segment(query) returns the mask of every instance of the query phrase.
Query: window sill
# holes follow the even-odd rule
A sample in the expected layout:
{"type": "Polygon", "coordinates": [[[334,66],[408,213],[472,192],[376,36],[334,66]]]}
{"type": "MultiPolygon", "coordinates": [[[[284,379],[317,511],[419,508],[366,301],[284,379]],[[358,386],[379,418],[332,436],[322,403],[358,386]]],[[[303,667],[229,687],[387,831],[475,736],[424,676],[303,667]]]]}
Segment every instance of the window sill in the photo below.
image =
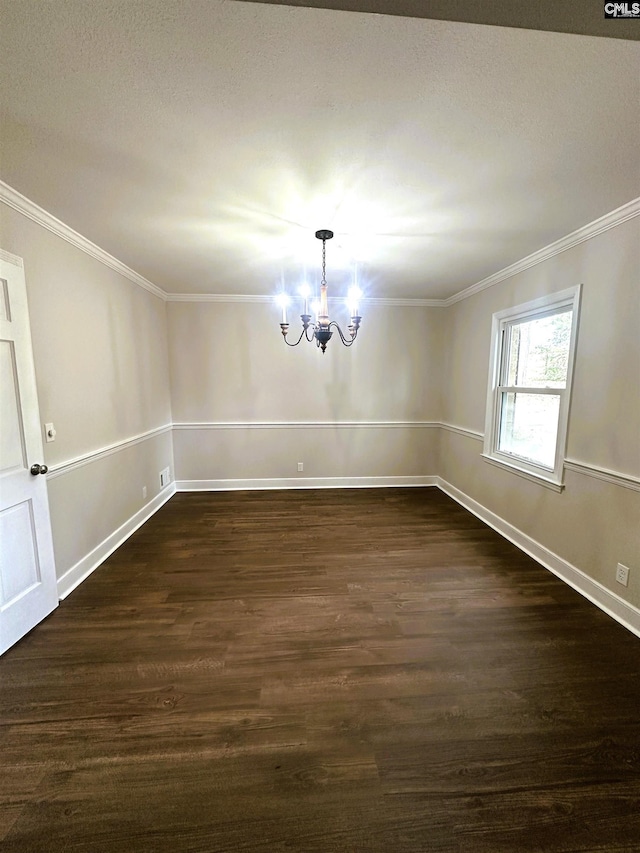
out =
{"type": "Polygon", "coordinates": [[[516,464],[482,453],[481,456],[487,462],[497,467],[515,474],[523,478],[559,493],[564,490],[564,483],[552,478],[552,476],[547,477],[545,476],[520,467],[516,464]]]}

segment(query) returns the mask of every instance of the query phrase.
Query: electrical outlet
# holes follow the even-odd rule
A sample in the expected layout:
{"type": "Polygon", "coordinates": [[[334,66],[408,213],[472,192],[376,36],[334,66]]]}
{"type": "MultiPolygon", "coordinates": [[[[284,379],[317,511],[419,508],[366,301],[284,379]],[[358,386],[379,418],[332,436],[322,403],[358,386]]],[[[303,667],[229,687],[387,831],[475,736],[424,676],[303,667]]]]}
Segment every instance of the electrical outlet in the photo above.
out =
{"type": "Polygon", "coordinates": [[[171,478],[170,472],[170,468],[168,467],[161,471],[159,475],[160,477],[160,486],[163,487],[167,486],[170,482],[171,478]]]}
{"type": "Polygon", "coordinates": [[[304,468],[304,466],[303,462],[298,462],[297,465],[297,471],[299,472],[303,472],[304,468]]]}
{"type": "Polygon", "coordinates": [[[143,499],[146,499],[147,497],[147,487],[145,486],[143,486],[142,491],[142,495],[143,499]]]}
{"type": "Polygon", "coordinates": [[[618,562],[616,572],[616,581],[626,587],[628,586],[629,576],[629,568],[618,562]]]}

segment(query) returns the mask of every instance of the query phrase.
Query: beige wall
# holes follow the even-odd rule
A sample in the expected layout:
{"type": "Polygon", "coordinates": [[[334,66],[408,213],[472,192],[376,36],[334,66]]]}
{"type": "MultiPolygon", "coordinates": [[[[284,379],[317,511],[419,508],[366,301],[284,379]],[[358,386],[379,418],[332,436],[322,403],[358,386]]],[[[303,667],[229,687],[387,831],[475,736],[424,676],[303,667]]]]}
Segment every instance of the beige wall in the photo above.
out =
{"type": "Polygon", "coordinates": [[[314,345],[304,342],[296,348],[288,348],[282,340],[276,306],[263,303],[175,303],[168,304],[170,367],[174,423],[203,424],[202,429],[175,430],[176,479],[204,481],[234,479],[345,477],[350,478],[432,475],[435,471],[438,434],[432,428],[414,426],[414,422],[438,420],[442,408],[439,363],[442,309],[369,306],[365,313],[360,336],[353,347],[347,351],[336,338],[331,340],[324,355],[314,345]],[[309,429],[310,424],[351,422],[351,427],[309,429]],[[256,428],[263,424],[284,423],[286,428],[256,428]],[[219,429],[220,424],[239,423],[238,429],[219,429]],[[304,474],[297,474],[297,462],[304,463],[304,474]]]}
{"type": "Polygon", "coordinates": [[[482,442],[449,432],[442,440],[441,476],[461,491],[635,606],[640,608],[640,492],[596,478],[602,468],[637,478],[640,472],[640,220],[636,217],[478,294],[450,306],[445,320],[448,345],[444,363],[444,421],[472,430],[484,431],[492,313],[582,282],[582,300],[566,458],[587,466],[591,474],[566,471],[566,489],[560,494],[484,462],[481,457],[482,442]],[[617,561],[632,568],[628,590],[614,582],[617,561]]]}
{"type": "MultiPolygon", "coordinates": [[[[167,348],[165,303],[55,234],[0,203],[1,248],[24,259],[41,422],[53,422],[57,431],[55,442],[44,444],[45,462],[52,468],[127,440],[171,422],[167,348]]],[[[62,577],[73,565],[159,492],[158,471],[151,471],[149,457],[155,453],[142,442],[124,451],[51,478],[49,489],[57,576],[62,577]],[[142,498],[142,486],[147,485],[147,500],[142,498]]],[[[171,444],[150,439],[163,449],[154,464],[172,465],[171,444]]]]}
{"type": "Polygon", "coordinates": [[[99,562],[113,546],[131,531],[129,521],[160,493],[158,472],[172,463],[172,433],[168,431],[130,446],[122,447],[112,454],[94,459],[85,464],[48,477],[48,490],[58,578],[63,578],[60,588],[63,594],[99,562]],[[147,485],[147,499],[142,497],[142,485],[147,485]],[[124,524],[129,528],[120,535],[116,533],[124,524]],[[101,547],[104,543],[109,543],[108,548],[101,547]]]}
{"type": "MultiPolygon", "coordinates": [[[[175,422],[408,421],[437,419],[440,413],[441,395],[439,362],[442,309],[367,306],[358,340],[352,348],[345,349],[335,335],[323,355],[315,345],[304,342],[292,349],[281,340],[279,311],[270,303],[173,303],[168,304],[169,343],[173,417],[175,422]]],[[[297,326],[292,321],[290,337],[297,326]]]]}
{"type": "Polygon", "coordinates": [[[281,486],[325,485],[314,481],[323,478],[333,478],[331,485],[384,485],[384,478],[391,478],[396,485],[424,483],[436,473],[440,430],[427,426],[379,426],[354,424],[347,426],[309,427],[295,426],[262,428],[239,426],[232,429],[206,428],[174,429],[175,468],[180,481],[190,481],[190,488],[194,488],[193,481],[202,481],[202,487],[220,487],[232,485],[221,481],[240,480],[248,487],[279,485],[262,481],[281,481],[281,486]],[[296,470],[299,461],[305,466],[302,474],[296,470]],[[373,478],[381,482],[369,482],[373,478]]]}

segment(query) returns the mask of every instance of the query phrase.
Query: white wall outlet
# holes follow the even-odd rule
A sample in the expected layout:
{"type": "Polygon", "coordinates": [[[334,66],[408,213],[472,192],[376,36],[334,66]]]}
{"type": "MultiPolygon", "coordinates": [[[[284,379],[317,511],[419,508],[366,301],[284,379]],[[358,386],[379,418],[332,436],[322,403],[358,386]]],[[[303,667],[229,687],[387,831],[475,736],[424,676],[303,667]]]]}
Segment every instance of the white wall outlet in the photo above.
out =
{"type": "Polygon", "coordinates": [[[297,471],[299,472],[303,472],[304,468],[304,466],[303,462],[298,462],[297,465],[297,471]]]}
{"type": "Polygon", "coordinates": [[[630,569],[622,564],[618,563],[616,571],[616,581],[626,587],[628,586],[629,577],[629,573],[630,569]]]}
{"type": "Polygon", "coordinates": [[[146,499],[147,497],[147,486],[143,486],[142,491],[142,495],[143,499],[146,499]]]}
{"type": "Polygon", "coordinates": [[[171,480],[170,468],[168,467],[160,471],[160,486],[163,487],[167,486],[171,480]]]}
{"type": "Polygon", "coordinates": [[[45,434],[45,438],[46,442],[51,442],[55,441],[56,431],[53,423],[45,423],[44,428],[45,434]]]}

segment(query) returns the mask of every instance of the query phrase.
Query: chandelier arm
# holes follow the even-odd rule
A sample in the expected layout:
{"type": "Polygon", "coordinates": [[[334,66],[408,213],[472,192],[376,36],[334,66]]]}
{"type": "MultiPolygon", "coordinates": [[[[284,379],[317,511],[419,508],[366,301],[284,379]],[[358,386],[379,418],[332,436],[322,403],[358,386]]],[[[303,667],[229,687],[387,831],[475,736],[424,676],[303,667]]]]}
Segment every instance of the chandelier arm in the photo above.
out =
{"type": "MultiPolygon", "coordinates": [[[[283,337],[284,341],[288,346],[293,347],[297,346],[301,341],[303,336],[305,336],[306,329],[303,328],[300,335],[295,343],[291,343],[287,338],[287,334],[283,332],[283,337]]],[[[307,340],[311,340],[308,337],[307,340]]]]}
{"type": "Polygon", "coordinates": [[[329,328],[333,327],[337,330],[342,342],[344,346],[348,347],[352,346],[356,339],[357,335],[357,328],[354,335],[348,338],[345,336],[337,322],[333,321],[329,324],[329,328]]]}

